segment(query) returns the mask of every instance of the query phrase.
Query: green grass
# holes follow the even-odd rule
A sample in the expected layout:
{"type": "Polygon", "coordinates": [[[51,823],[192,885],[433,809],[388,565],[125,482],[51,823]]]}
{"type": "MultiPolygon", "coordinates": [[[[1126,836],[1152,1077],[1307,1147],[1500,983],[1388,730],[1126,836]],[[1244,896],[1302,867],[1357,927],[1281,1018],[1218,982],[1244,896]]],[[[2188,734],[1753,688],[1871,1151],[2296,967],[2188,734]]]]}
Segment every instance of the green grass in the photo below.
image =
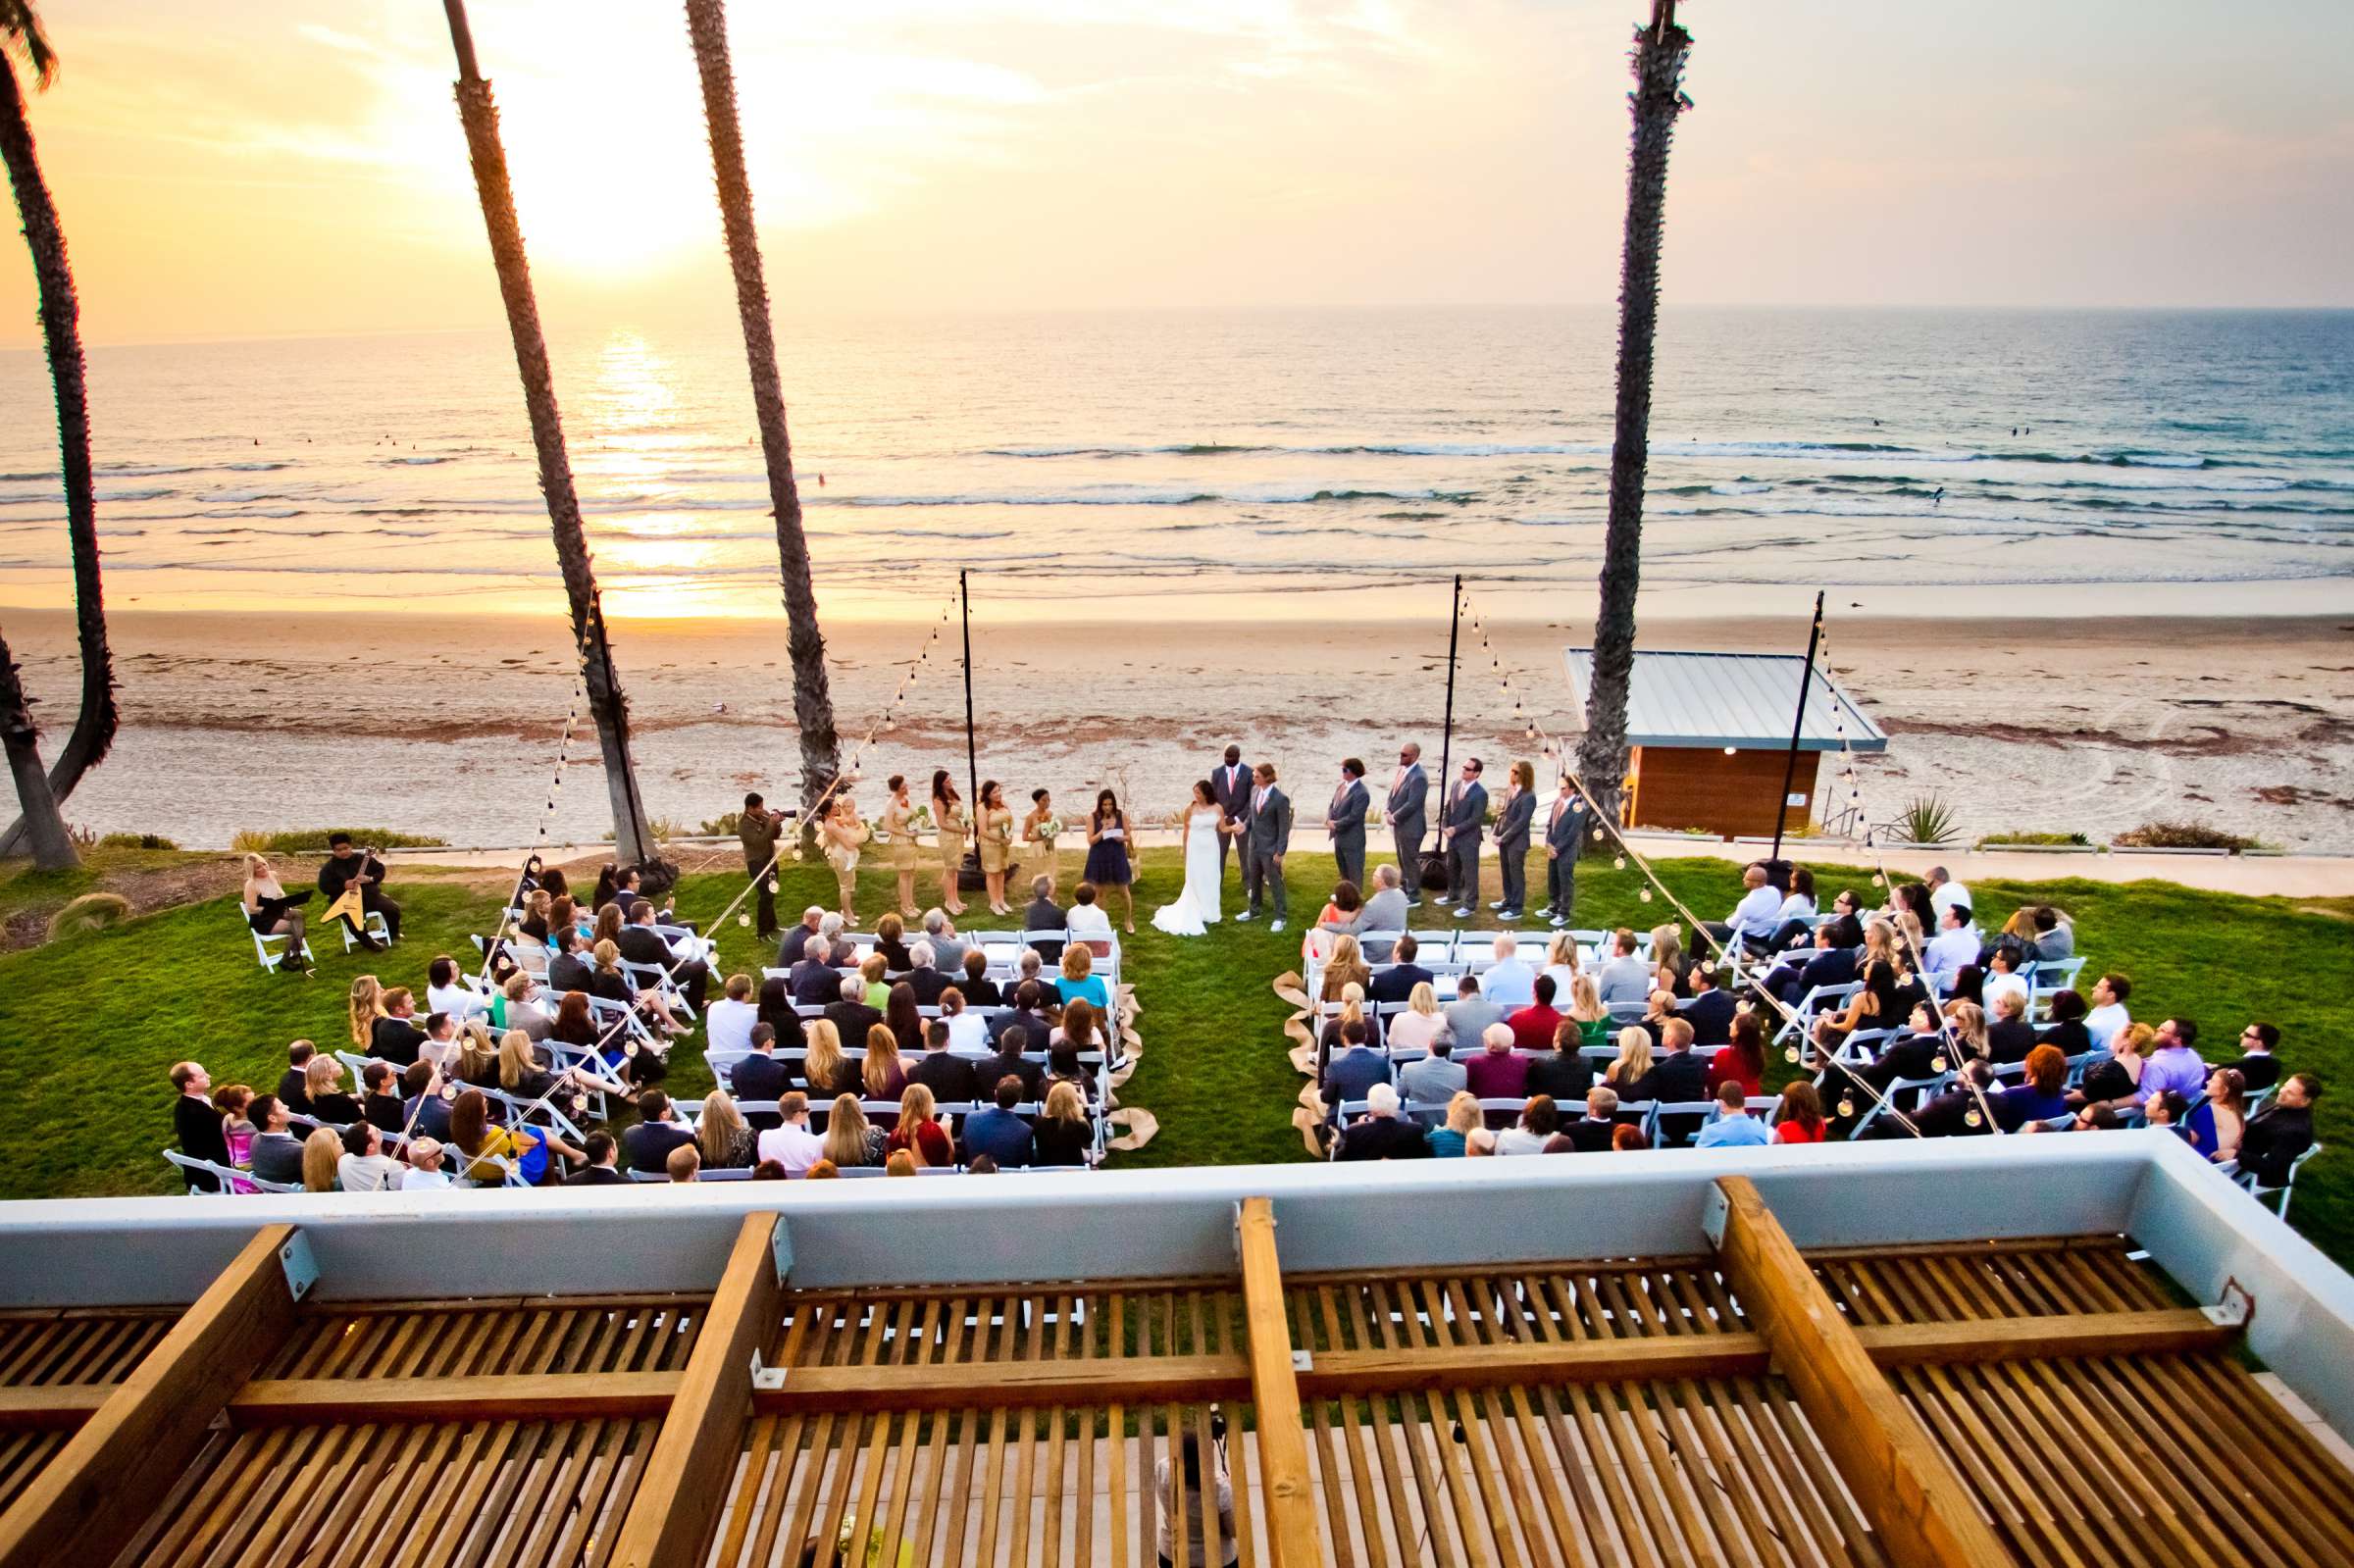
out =
{"type": "MultiPolygon", "coordinates": [[[[394,882],[409,936],[395,955],[343,954],[328,939],[318,978],[305,982],[260,972],[226,897],[0,957],[0,1056],[14,1103],[0,1123],[0,1197],[167,1192],[177,1186],[157,1152],[170,1139],[168,1066],[185,1056],[203,1060],[218,1083],[275,1084],[291,1037],[341,1046],[347,983],[372,964],[388,982],[421,987],[427,960],[443,951],[469,956],[468,932],[490,929],[497,897],[457,885],[394,882]]],[[[2279,1025],[2288,1065],[2318,1072],[2333,1091],[2319,1108],[2324,1139],[2333,1147],[2302,1174],[2294,1223],[2342,1264],[2354,1259],[2354,900],[2253,899],[2154,883],[2056,882],[1972,884],[1979,908],[1995,918],[2021,903],[2055,902],[2076,916],[2079,947],[2095,965],[2132,976],[2134,1015],[2153,1020],[2175,1011],[2198,1019],[2216,1055],[2255,1017],[2279,1025]]],[[[1122,1098],[1154,1112],[1162,1130],[1147,1149],[1114,1157],[1124,1167],[1302,1160],[1305,1156],[1290,1118],[1301,1082],[1290,1066],[1272,978],[1298,966],[1300,923],[1313,915],[1332,874],[1327,856],[1291,857],[1292,929],[1222,925],[1208,938],[1173,939],[1151,929],[1147,914],[1179,890],[1179,850],[1146,851],[1125,969],[1143,1008],[1144,1058],[1122,1098]]],[[[1601,861],[1581,870],[1578,924],[1650,926],[1672,915],[1664,901],[1642,901],[1639,874],[1601,861]]],[[[1738,895],[1738,867],[1725,860],[1677,859],[1658,863],[1666,885],[1705,918],[1719,918],[1738,895]]],[[[0,877],[0,912],[94,886],[93,872],[51,876],[0,877]]],[[[740,874],[689,878],[678,895],[683,912],[709,920],[742,886],[740,874]]],[[[782,872],[781,910],[831,900],[830,873],[790,863],[782,872]]],[[[676,1052],[670,1089],[698,1097],[712,1083],[692,1040],[676,1052]]],[[[733,920],[720,933],[723,970],[753,970],[767,957],[733,920]]],[[[1846,885],[1871,895],[1868,873],[1817,865],[1824,897],[1846,885]]],[[[883,877],[865,878],[859,905],[871,917],[889,905],[883,877]]],[[[156,868],[174,860],[167,853],[121,851],[117,863],[156,868]]],[[[1417,924],[1443,924],[1429,906],[1417,924]]]]}

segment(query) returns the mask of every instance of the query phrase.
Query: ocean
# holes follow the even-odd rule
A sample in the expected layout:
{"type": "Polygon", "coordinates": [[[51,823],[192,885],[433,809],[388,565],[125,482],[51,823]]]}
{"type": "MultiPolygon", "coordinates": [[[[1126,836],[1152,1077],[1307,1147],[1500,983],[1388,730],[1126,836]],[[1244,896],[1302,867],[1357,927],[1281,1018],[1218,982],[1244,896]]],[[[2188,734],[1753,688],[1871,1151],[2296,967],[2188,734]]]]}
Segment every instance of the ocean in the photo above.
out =
{"type": "MultiPolygon", "coordinates": [[[[1402,594],[1425,599],[1460,571],[1494,592],[1585,611],[1606,527],[1615,315],[1609,308],[1197,312],[778,321],[797,462],[821,598],[835,613],[924,616],[966,568],[981,601],[1180,618],[1297,595],[1286,614],[1343,616],[1402,594]]],[[[1659,348],[1643,578],[1653,608],[1744,608],[1771,589],[1834,587],[1856,604],[2015,611],[2026,584],[2059,584],[2051,610],[2114,614],[2144,601],[2112,590],[2173,584],[2172,604],[2259,606],[2285,583],[2321,603],[2354,567],[2354,313],[1676,310],[1665,313],[1659,348]]],[[[553,614],[561,596],[507,338],[486,331],[97,348],[90,356],[99,516],[111,604],[202,609],[393,607],[553,614]]],[[[775,549],[740,341],[732,328],[558,333],[557,390],[609,607],[618,617],[775,613],[775,549]]],[[[0,604],[62,605],[71,599],[46,363],[26,350],[0,354],[0,604]]]]}

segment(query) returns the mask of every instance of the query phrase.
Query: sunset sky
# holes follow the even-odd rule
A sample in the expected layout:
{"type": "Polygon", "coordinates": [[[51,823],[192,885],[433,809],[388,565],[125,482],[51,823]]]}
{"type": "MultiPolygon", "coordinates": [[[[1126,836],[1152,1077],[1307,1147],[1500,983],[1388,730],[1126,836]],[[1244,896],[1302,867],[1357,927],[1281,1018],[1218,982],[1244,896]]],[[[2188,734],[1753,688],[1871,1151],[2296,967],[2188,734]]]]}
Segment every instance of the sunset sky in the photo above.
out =
{"type": "MultiPolygon", "coordinates": [[[[1647,1],[882,0],[824,6],[740,3],[732,8],[738,76],[772,287],[782,311],[1607,301],[1614,289],[1624,150],[1627,33],[1647,1]]],[[[2354,288],[2354,5],[2293,0],[2250,10],[2205,0],[1977,0],[1971,4],[1695,0],[1684,13],[1697,37],[1670,189],[1667,289],[1680,302],[2142,305],[2348,305],[2354,288]]],[[[452,56],[436,0],[52,0],[44,9],[65,70],[33,107],[33,125],[73,247],[91,342],[486,326],[500,319],[450,90],[452,56]]],[[[478,0],[472,8],[482,66],[495,86],[543,306],[554,323],[699,319],[731,313],[686,28],[672,0],[478,0]]],[[[0,347],[34,343],[33,279],[21,244],[0,245],[0,347]]]]}

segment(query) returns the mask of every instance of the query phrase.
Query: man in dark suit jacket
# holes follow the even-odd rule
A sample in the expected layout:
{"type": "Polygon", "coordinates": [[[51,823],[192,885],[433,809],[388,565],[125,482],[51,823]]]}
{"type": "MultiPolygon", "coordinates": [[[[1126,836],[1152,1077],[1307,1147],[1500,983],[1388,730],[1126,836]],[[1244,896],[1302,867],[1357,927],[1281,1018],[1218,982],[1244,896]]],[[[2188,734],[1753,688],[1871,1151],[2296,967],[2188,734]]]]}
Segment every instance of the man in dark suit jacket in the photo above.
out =
{"type": "Polygon", "coordinates": [[[1023,1028],[1034,1049],[1044,1051],[1052,1026],[1044,1011],[1045,992],[1039,981],[1025,981],[1014,990],[1012,1010],[998,1015],[990,1021],[989,1035],[992,1041],[1001,1043],[1007,1031],[1015,1027],[1023,1028]]]}
{"type": "MultiPolygon", "coordinates": [[[[1238,744],[1226,746],[1223,763],[1211,772],[1210,783],[1223,822],[1238,825],[1247,821],[1254,783],[1253,770],[1242,765],[1242,751],[1238,744]]],[[[1247,868],[1247,851],[1239,836],[1221,833],[1218,839],[1221,886],[1229,848],[1242,850],[1247,868]]]]}
{"type": "Polygon", "coordinates": [[[1511,922],[1522,918],[1526,899],[1526,862],[1536,805],[1533,785],[1523,788],[1516,772],[1525,764],[1514,764],[1513,777],[1500,810],[1494,834],[1502,884],[1502,898],[1490,906],[1504,919],[1511,922]]]}
{"type": "Polygon", "coordinates": [[[576,928],[568,927],[555,935],[559,950],[549,960],[546,982],[548,990],[558,997],[575,990],[588,992],[592,989],[593,968],[585,951],[583,941],[576,928]]]}
{"type": "Polygon", "coordinates": [[[600,1130],[588,1135],[583,1145],[588,1163],[583,1170],[567,1178],[566,1187],[627,1186],[627,1180],[616,1167],[618,1145],[611,1135],[600,1130]]]}
{"type": "Polygon", "coordinates": [[[437,1013],[429,1016],[424,1029],[420,1030],[406,1009],[409,1004],[403,1001],[403,1014],[376,1019],[371,1028],[370,1055],[405,1068],[420,1060],[420,1045],[431,1037],[446,1042],[451,1034],[446,1015],[437,1013]]]}
{"type": "Polygon", "coordinates": [[[1581,830],[1585,825],[1585,812],[1566,772],[1559,780],[1559,791],[1547,817],[1545,835],[1548,903],[1544,912],[1553,928],[1568,926],[1574,915],[1576,862],[1582,849],[1581,830]]]}
{"type": "Polygon", "coordinates": [[[913,990],[918,1006],[937,1006],[942,992],[950,987],[951,980],[937,967],[933,948],[928,942],[917,941],[910,953],[914,966],[903,978],[913,990]]]}
{"type": "Polygon", "coordinates": [[[667,940],[654,928],[655,910],[651,900],[641,899],[633,908],[618,942],[621,957],[633,964],[652,966],[669,970],[673,985],[679,989],[691,1012],[698,1014],[702,1011],[709,976],[709,966],[699,959],[678,960],[667,940]]]}
{"type": "Polygon", "coordinates": [[[1571,1152],[1609,1152],[1612,1147],[1619,1098],[1615,1090],[1606,1085],[1598,1084],[1588,1090],[1585,1116],[1564,1126],[1559,1135],[1568,1142],[1571,1152]]]}
{"type": "Polygon", "coordinates": [[[882,1013],[860,999],[865,993],[865,983],[854,975],[841,981],[838,986],[836,999],[826,1005],[822,1016],[834,1025],[839,1035],[841,1046],[846,1050],[864,1048],[870,1029],[884,1021],[882,1013]]]}
{"type": "Polygon", "coordinates": [[[1400,1117],[1397,1091],[1387,1084],[1376,1084],[1367,1090],[1368,1115],[1344,1129],[1336,1158],[1343,1161],[1424,1158],[1432,1157],[1426,1134],[1420,1127],[1400,1117]]]}
{"type": "Polygon", "coordinates": [[[1795,968],[1780,966],[1767,977],[1768,989],[1793,1008],[1812,990],[1818,986],[1837,986],[1852,983],[1856,977],[1856,955],[1854,950],[1836,945],[1835,922],[1817,929],[1815,948],[1802,965],[1795,968]]]}
{"type": "Polygon", "coordinates": [[[1352,756],[1341,764],[1341,781],[1324,824],[1333,847],[1339,879],[1364,890],[1366,834],[1365,825],[1369,810],[1369,793],[1362,782],[1365,770],[1362,761],[1352,756]]]}
{"type": "Polygon", "coordinates": [[[1429,787],[1426,771],[1420,766],[1419,743],[1408,742],[1401,747],[1399,766],[1387,795],[1384,808],[1391,828],[1401,880],[1411,906],[1420,906],[1422,844],[1426,830],[1429,787]]]}
{"type": "Polygon", "coordinates": [[[640,1097],[640,1122],[628,1129],[622,1136],[621,1149],[632,1170],[658,1175],[666,1174],[668,1157],[674,1149],[694,1143],[694,1135],[678,1121],[667,1095],[659,1090],[644,1090],[640,1097]]]}
{"type": "Polygon", "coordinates": [[[2281,1068],[2274,1053],[2281,1037],[2277,1026],[2260,1022],[2248,1025],[2239,1038],[2244,1055],[2232,1066],[2241,1074],[2245,1090],[2252,1095],[2271,1087],[2278,1082],[2281,1068]]]}
{"type": "Polygon", "coordinates": [[[1692,1026],[1695,1048],[1712,1048],[1729,1043],[1731,1027],[1737,1008],[1734,998],[1715,985],[1716,976],[1711,965],[1696,965],[1692,972],[1693,997],[1679,1009],[1681,1016],[1692,1026]]]}
{"type": "Polygon", "coordinates": [[[827,959],[828,955],[811,949],[788,978],[793,998],[798,1005],[822,1005],[837,1000],[842,994],[843,976],[827,959]]]}
{"type": "Polygon", "coordinates": [[[1487,807],[1487,794],[1479,780],[1484,767],[1479,758],[1467,758],[1459,780],[1449,790],[1441,820],[1441,841],[1449,872],[1448,899],[1458,918],[1470,918],[1478,897],[1479,845],[1487,807]]]}
{"type": "Polygon", "coordinates": [[[1418,950],[1414,936],[1409,934],[1400,936],[1393,949],[1391,966],[1373,975],[1366,999],[1374,1004],[1407,1001],[1415,985],[1430,982],[1436,989],[1436,976],[1413,962],[1418,950]]]}
{"type": "MultiPolygon", "coordinates": [[[[733,1065],[728,1078],[732,1096],[740,1101],[776,1101],[792,1087],[789,1067],[775,1055],[776,1034],[774,1027],[766,1023],[757,1023],[750,1030],[751,1052],[733,1065]]],[[[756,1132],[781,1126],[781,1119],[775,1111],[744,1112],[745,1120],[756,1132]]]]}
{"type": "Polygon", "coordinates": [[[1245,884],[1250,905],[1234,918],[1240,923],[1254,919],[1260,911],[1262,894],[1271,891],[1272,915],[1269,931],[1283,931],[1288,911],[1283,861],[1288,848],[1294,820],[1292,804],[1278,785],[1274,765],[1262,762],[1254,769],[1254,787],[1246,802],[1240,838],[1245,860],[1245,884]]]}
{"type": "Polygon", "coordinates": [[[774,968],[791,969],[800,962],[811,939],[815,936],[826,911],[820,906],[812,905],[805,910],[799,923],[783,935],[774,968]]]}
{"type": "Polygon", "coordinates": [[[2266,1187],[2281,1187],[2288,1179],[2289,1166],[2314,1142],[2312,1104],[2320,1086],[2312,1074],[2300,1072],[2282,1079],[2270,1106],[2245,1122],[2237,1160],[2240,1172],[2252,1174],[2266,1187]]]}
{"type": "MultiPolygon", "coordinates": [[[[1024,932],[1060,931],[1067,928],[1067,912],[1053,900],[1053,879],[1042,875],[1032,880],[1033,898],[1024,910],[1024,932]]],[[[1043,963],[1051,965],[1059,961],[1063,944],[1059,941],[1042,941],[1031,944],[1039,951],[1043,963]]],[[[1225,842],[1221,837],[1221,852],[1225,842]]]]}
{"type": "Polygon", "coordinates": [[[975,1065],[974,1071],[978,1083],[995,1086],[1010,1076],[1020,1082],[1024,1101],[1039,1100],[1045,1062],[1027,1060],[1025,1053],[1030,1050],[1044,1050],[1047,1037],[1043,1032],[1033,1036],[1027,1026],[1014,1022],[998,1038],[998,1054],[975,1065]]]}
{"type": "MultiPolygon", "coordinates": [[[[1693,1034],[1687,1021],[1677,1018],[1668,1020],[1662,1030],[1666,1052],[1656,1059],[1651,1073],[1646,1076],[1647,1096],[1659,1104],[1699,1102],[1708,1098],[1706,1060],[1691,1049],[1693,1034]]],[[[1659,1125],[1662,1143],[1672,1145],[1696,1131],[1704,1116],[1696,1114],[1666,1119],[1659,1125]]]]}
{"type": "Polygon", "coordinates": [[[940,1103],[965,1103],[981,1098],[980,1079],[971,1060],[949,1053],[949,1027],[942,1020],[930,1020],[926,1026],[924,1054],[908,1068],[908,1080],[925,1085],[940,1103]]]}

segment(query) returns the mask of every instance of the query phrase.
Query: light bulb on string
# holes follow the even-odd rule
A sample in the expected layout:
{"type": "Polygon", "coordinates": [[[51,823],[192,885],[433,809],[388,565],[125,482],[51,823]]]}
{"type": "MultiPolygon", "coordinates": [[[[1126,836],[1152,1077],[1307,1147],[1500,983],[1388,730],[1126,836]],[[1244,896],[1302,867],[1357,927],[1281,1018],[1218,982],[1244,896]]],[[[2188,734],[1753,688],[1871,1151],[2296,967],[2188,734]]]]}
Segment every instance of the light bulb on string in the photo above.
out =
{"type": "Polygon", "coordinates": [[[1784,1053],[1786,1061],[1794,1065],[1798,1064],[1801,1060],[1801,1049],[1794,1043],[1786,1048],[1784,1053]]]}
{"type": "Polygon", "coordinates": [[[1837,1114],[1843,1119],[1851,1118],[1855,1115],[1856,1105],[1852,1098],[1843,1096],[1836,1105],[1837,1114]]]}
{"type": "Polygon", "coordinates": [[[1613,858],[1613,870],[1622,871],[1626,869],[1627,862],[1625,856],[1621,854],[1613,858]]]}
{"type": "Polygon", "coordinates": [[[742,927],[749,927],[751,918],[748,913],[740,913],[738,917],[739,925],[742,927]]]}
{"type": "Polygon", "coordinates": [[[1973,1107],[1966,1111],[1964,1118],[1966,1125],[1972,1128],[1976,1128],[1982,1124],[1982,1118],[1979,1111],[1973,1107]]]}
{"type": "Polygon", "coordinates": [[[1647,886],[1639,890],[1639,896],[1642,901],[1647,903],[1653,901],[1653,892],[1651,888],[1647,886]]]}

